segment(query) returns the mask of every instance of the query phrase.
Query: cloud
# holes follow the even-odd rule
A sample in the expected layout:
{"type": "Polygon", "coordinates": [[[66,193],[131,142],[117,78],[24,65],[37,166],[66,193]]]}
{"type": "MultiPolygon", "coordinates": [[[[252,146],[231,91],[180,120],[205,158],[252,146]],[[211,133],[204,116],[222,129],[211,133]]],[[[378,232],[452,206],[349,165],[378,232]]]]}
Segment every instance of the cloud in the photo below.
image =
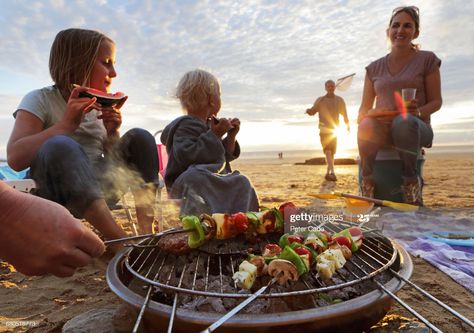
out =
{"type": "MultiPolygon", "coordinates": [[[[117,76],[112,89],[126,92],[130,97],[124,110],[124,127],[139,126],[155,130],[181,114],[179,103],[173,97],[176,84],[185,72],[198,67],[208,69],[218,77],[222,85],[223,115],[240,117],[245,121],[262,122],[276,120],[302,126],[310,123],[305,120],[299,123],[305,109],[313,103],[316,97],[324,93],[323,82],[354,72],[356,76],[349,91],[341,92],[354,119],[361,99],[366,65],[389,52],[385,32],[392,9],[400,4],[396,1],[342,1],[336,2],[302,1],[179,1],[55,1],[2,2],[0,14],[0,74],[6,73],[0,80],[0,93],[8,93],[16,96],[50,83],[48,68],[49,48],[57,32],[70,26],[102,30],[117,43],[117,76]]],[[[474,101],[474,96],[472,59],[474,55],[474,8],[460,1],[425,0],[418,3],[421,13],[421,34],[418,40],[422,47],[434,51],[443,61],[441,69],[445,109],[461,101],[474,101]]],[[[0,115],[10,112],[0,103],[0,115]]]]}

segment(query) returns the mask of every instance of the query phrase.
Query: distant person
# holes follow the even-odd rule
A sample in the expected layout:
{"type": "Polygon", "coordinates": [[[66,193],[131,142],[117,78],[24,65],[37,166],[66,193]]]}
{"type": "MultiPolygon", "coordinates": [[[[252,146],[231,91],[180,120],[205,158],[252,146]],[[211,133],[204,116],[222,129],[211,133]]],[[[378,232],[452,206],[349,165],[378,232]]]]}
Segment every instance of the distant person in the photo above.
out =
{"type": "Polygon", "coordinates": [[[418,7],[413,6],[395,8],[392,13],[386,33],[391,43],[391,49],[390,53],[367,66],[362,101],[359,111],[358,146],[361,159],[363,180],[361,186],[361,191],[364,196],[373,197],[375,188],[373,177],[373,166],[378,150],[385,146],[393,146],[398,150],[402,165],[403,184],[401,189],[403,197],[405,203],[422,205],[422,189],[423,181],[416,173],[417,156],[421,148],[431,146],[433,138],[433,133],[430,123],[430,115],[440,109],[442,104],[440,70],[441,61],[433,52],[420,50],[418,45],[414,44],[413,40],[419,36],[420,22],[418,7]],[[405,117],[397,112],[393,93],[404,88],[416,88],[416,98],[409,103],[407,110],[409,114],[405,117]],[[393,111],[392,115],[380,117],[376,115],[388,111],[393,111]]]}
{"type": "Polygon", "coordinates": [[[67,209],[53,202],[28,194],[23,193],[13,189],[0,181],[0,258],[12,264],[19,272],[29,275],[41,275],[49,273],[61,277],[72,276],[77,268],[85,266],[94,258],[101,255],[105,249],[103,242],[91,231],[69,213],[67,209]]]}
{"type": "Polygon", "coordinates": [[[166,126],[161,136],[161,141],[166,147],[169,158],[165,175],[165,182],[170,195],[174,198],[183,199],[181,213],[228,213],[252,211],[258,211],[259,205],[256,193],[248,178],[236,171],[231,171],[230,162],[240,156],[240,146],[236,140],[236,136],[240,128],[240,122],[238,118],[229,119],[216,117],[221,107],[220,86],[216,78],[209,72],[197,69],[186,73],[181,79],[178,85],[176,94],[186,115],[179,117],[166,126]]]}
{"type": "Polygon", "coordinates": [[[312,107],[306,110],[306,114],[312,116],[319,112],[319,134],[324,153],[326,157],[327,171],[325,179],[329,181],[336,181],[337,179],[334,170],[334,158],[337,148],[337,137],[334,130],[339,126],[339,116],[342,115],[348,132],[350,131],[349,119],[348,119],[345,102],[342,97],[335,95],[335,91],[336,87],[334,81],[328,79],[325,84],[326,95],[317,98],[312,107]]]}
{"type": "Polygon", "coordinates": [[[106,93],[117,74],[115,68],[115,43],[108,37],[97,31],[81,29],[66,29],[57,34],[50,51],[49,68],[54,85],[32,91],[23,98],[13,115],[16,119],[7,147],[8,163],[15,171],[31,167],[29,175],[38,185],[37,195],[56,202],[69,209],[74,216],[87,219],[106,239],[122,238],[127,235],[115,221],[107,204],[117,202],[121,193],[131,188],[135,199],[139,233],[152,232],[153,208],[156,190],[158,163],[156,144],[152,134],[142,129],[132,129],[121,137],[119,132],[122,122],[121,109],[126,99],[114,106],[104,106],[98,103],[96,98],[80,97],[80,93],[86,91],[86,86],[106,93]],[[82,87],[72,88],[77,83],[82,87]]]}

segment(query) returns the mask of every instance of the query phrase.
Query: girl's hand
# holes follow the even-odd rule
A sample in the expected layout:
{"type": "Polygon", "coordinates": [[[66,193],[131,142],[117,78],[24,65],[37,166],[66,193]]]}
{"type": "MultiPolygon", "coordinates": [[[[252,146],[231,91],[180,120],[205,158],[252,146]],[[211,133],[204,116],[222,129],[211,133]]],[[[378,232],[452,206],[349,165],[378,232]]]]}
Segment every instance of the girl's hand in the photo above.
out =
{"type": "Polygon", "coordinates": [[[82,121],[86,113],[90,112],[95,107],[96,103],[96,98],[79,97],[79,93],[88,89],[85,87],[77,87],[73,89],[69,98],[63,118],[60,123],[64,127],[66,131],[72,133],[78,128],[82,121]]]}
{"type": "Polygon", "coordinates": [[[234,118],[230,120],[230,124],[232,125],[232,128],[229,129],[227,133],[228,136],[235,137],[239,131],[240,129],[240,121],[238,118],[234,118]]]}
{"type": "Polygon", "coordinates": [[[97,109],[102,112],[98,119],[102,119],[105,128],[109,136],[114,134],[118,131],[121,126],[122,122],[122,117],[120,109],[126,101],[128,97],[126,97],[118,104],[114,106],[110,106],[106,107],[101,106],[97,109]]]}

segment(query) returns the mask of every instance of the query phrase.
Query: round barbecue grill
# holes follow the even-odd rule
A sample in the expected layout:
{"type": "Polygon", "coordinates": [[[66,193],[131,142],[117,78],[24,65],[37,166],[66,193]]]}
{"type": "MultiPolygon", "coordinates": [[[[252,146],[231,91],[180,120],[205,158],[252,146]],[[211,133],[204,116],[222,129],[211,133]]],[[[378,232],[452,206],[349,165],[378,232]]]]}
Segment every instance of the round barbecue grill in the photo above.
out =
{"type": "MultiPolygon", "coordinates": [[[[219,330],[229,332],[298,332],[304,329],[314,332],[361,331],[368,328],[380,320],[388,311],[393,301],[391,297],[379,290],[378,284],[394,294],[404,283],[389,273],[389,269],[408,279],[411,275],[413,266],[409,256],[403,248],[378,233],[364,230],[366,238],[362,246],[329,281],[323,281],[314,273],[307,274],[297,282],[285,287],[275,285],[270,287],[250,306],[228,320],[219,330]]],[[[144,325],[155,331],[165,331],[169,321],[173,320],[173,332],[199,332],[218,320],[224,313],[253,294],[237,288],[231,277],[238,266],[246,257],[249,244],[238,238],[224,241],[214,240],[188,255],[176,257],[160,250],[156,245],[158,240],[154,238],[148,238],[139,244],[117,255],[110,263],[107,272],[107,279],[110,287],[116,294],[135,309],[144,309],[143,317],[144,325]],[[194,304],[206,304],[204,309],[194,304]],[[212,308],[213,301],[220,306],[212,308]]],[[[251,245],[257,252],[268,243],[277,241],[277,235],[268,235],[256,244],[251,245]]],[[[324,225],[326,230],[337,232],[352,225],[344,222],[324,225]]],[[[263,277],[260,286],[269,282],[263,277]]]]}

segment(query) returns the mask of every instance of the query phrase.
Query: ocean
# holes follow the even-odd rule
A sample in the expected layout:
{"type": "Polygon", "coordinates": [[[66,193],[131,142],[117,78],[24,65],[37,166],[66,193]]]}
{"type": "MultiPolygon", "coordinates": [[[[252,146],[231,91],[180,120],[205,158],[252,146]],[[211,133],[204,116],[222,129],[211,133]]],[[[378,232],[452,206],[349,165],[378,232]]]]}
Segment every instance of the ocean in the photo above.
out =
{"type": "MultiPolygon", "coordinates": [[[[243,147],[239,160],[267,159],[279,159],[279,153],[282,153],[283,159],[287,158],[292,160],[297,159],[301,159],[301,161],[311,158],[324,156],[322,149],[302,150],[282,150],[260,151],[245,151],[245,147],[243,147]]],[[[439,145],[428,149],[425,147],[425,151],[428,156],[432,154],[437,155],[450,155],[454,154],[458,155],[467,154],[474,154],[474,146],[470,145],[439,145]]],[[[349,150],[345,149],[344,155],[339,156],[336,154],[335,158],[358,158],[358,149],[353,149],[349,150]]]]}
{"type": "MultiPolygon", "coordinates": [[[[279,153],[282,153],[283,159],[292,160],[292,161],[297,160],[303,162],[307,159],[318,157],[323,157],[324,155],[321,149],[297,150],[284,150],[252,151],[246,151],[243,146],[239,161],[252,160],[279,160],[279,153]]],[[[451,155],[474,154],[474,145],[439,145],[425,150],[427,155],[451,155]]],[[[350,150],[345,150],[344,155],[338,156],[336,153],[336,158],[357,158],[358,154],[357,148],[350,150]]],[[[6,158],[0,158],[0,166],[6,165],[6,158]]]]}

